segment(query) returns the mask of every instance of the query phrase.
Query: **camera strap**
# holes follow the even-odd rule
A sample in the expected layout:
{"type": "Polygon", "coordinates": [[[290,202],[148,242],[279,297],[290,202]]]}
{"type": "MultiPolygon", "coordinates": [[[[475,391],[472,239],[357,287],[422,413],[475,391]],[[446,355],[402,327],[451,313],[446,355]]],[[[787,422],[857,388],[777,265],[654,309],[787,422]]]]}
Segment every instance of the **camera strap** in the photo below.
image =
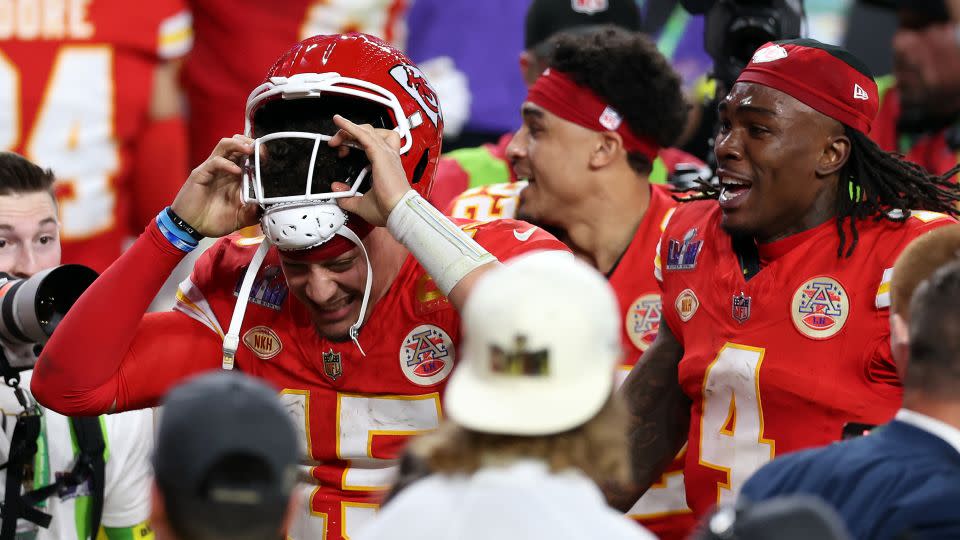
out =
{"type": "Polygon", "coordinates": [[[0,518],[2,522],[0,529],[0,540],[11,540],[16,537],[18,519],[24,519],[45,528],[49,526],[52,516],[34,507],[21,493],[25,471],[32,464],[38,449],[37,443],[41,429],[41,419],[39,407],[30,401],[18,384],[18,379],[8,379],[8,385],[12,386],[24,410],[18,417],[11,440],[8,461],[0,467],[6,470],[5,499],[0,507],[0,518]]]}
{"type": "Polygon", "coordinates": [[[0,540],[13,540],[16,536],[18,520],[23,519],[45,528],[49,527],[53,516],[35,507],[43,501],[67,489],[76,488],[89,480],[91,503],[89,507],[89,540],[97,537],[102,517],[105,488],[105,453],[106,445],[99,417],[70,417],[70,423],[77,448],[77,457],[73,469],[67,474],[59,475],[53,483],[22,494],[21,490],[25,473],[36,457],[42,424],[40,406],[19,386],[21,374],[10,366],[4,353],[0,349],[0,375],[13,390],[24,411],[18,416],[12,437],[8,461],[0,466],[0,470],[6,470],[4,500],[0,505],[0,540]]]}
{"type": "Polygon", "coordinates": [[[3,524],[0,530],[0,540],[12,540],[16,533],[17,519],[24,519],[44,528],[48,527],[52,517],[36,508],[38,504],[50,497],[89,481],[91,502],[89,509],[89,538],[94,540],[99,530],[103,511],[105,480],[105,442],[98,417],[80,417],[70,418],[78,448],[77,460],[69,473],[58,476],[55,482],[20,495],[20,489],[27,464],[32,462],[37,451],[37,439],[40,435],[40,418],[38,414],[28,414],[20,417],[14,430],[9,461],[0,467],[7,469],[6,496],[0,514],[3,524]]]}

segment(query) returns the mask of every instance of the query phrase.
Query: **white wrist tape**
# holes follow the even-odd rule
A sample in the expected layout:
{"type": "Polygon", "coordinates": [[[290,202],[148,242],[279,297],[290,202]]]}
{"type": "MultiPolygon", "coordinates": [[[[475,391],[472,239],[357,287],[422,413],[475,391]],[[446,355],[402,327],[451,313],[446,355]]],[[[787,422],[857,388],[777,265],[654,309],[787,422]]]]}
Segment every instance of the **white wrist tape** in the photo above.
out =
{"type": "Polygon", "coordinates": [[[391,234],[409,250],[433,279],[439,290],[447,296],[460,280],[475,269],[498,260],[413,190],[409,190],[391,211],[387,221],[387,227],[391,234]]]}

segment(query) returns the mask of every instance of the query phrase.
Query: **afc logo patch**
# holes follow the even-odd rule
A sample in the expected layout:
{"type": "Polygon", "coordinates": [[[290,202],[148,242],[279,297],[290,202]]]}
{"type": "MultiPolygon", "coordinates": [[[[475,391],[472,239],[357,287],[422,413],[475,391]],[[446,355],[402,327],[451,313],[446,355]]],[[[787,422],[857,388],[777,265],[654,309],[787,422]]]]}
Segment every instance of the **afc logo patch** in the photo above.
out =
{"type": "Polygon", "coordinates": [[[657,334],[661,323],[662,311],[661,297],[654,293],[648,293],[640,296],[632,303],[625,316],[625,324],[627,333],[631,341],[640,351],[644,351],[651,345],[657,334]]]}
{"type": "Polygon", "coordinates": [[[808,280],[799,287],[794,294],[791,304],[791,317],[795,326],[800,333],[809,338],[819,340],[828,339],[836,335],[843,327],[850,313],[850,307],[849,298],[843,286],[835,279],[825,276],[820,276],[808,280]]]}
{"type": "Polygon", "coordinates": [[[400,347],[399,356],[400,367],[407,379],[418,386],[432,386],[445,379],[454,368],[455,350],[452,340],[445,331],[434,325],[419,325],[409,332],[400,347]]]}

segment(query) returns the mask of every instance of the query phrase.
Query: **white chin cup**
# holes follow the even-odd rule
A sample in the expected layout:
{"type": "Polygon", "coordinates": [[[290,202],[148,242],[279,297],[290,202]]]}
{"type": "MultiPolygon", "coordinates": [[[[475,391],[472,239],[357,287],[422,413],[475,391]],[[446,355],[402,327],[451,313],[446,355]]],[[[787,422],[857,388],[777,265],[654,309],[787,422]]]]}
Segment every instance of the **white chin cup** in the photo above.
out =
{"type": "Polygon", "coordinates": [[[334,202],[330,201],[321,202],[312,201],[305,203],[280,203],[269,206],[260,220],[265,237],[280,250],[299,250],[308,249],[323,244],[335,236],[338,230],[345,226],[347,217],[343,210],[334,202]]]}
{"type": "Polygon", "coordinates": [[[297,203],[278,203],[267,208],[261,220],[261,226],[266,238],[257,249],[243,277],[231,321],[223,340],[223,369],[233,369],[236,353],[240,343],[240,331],[255,278],[271,245],[281,250],[301,250],[319,246],[339,234],[360,248],[366,265],[367,275],[358,320],[349,328],[349,336],[364,356],[364,351],[360,345],[358,335],[371,295],[373,276],[373,269],[365,247],[356,233],[346,226],[347,214],[333,201],[309,201],[297,203]]]}

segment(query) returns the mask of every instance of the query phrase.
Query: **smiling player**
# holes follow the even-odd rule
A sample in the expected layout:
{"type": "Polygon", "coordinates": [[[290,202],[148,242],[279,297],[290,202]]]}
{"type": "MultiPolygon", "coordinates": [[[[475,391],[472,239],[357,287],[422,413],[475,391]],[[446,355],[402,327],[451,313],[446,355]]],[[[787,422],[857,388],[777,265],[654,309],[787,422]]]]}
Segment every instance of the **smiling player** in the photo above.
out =
{"type": "Polygon", "coordinates": [[[704,193],[699,201],[680,205],[663,234],[656,258],[664,309],[659,334],[623,385],[634,414],[634,457],[641,485],[650,482],[689,436],[685,475],[687,500],[698,516],[716,503],[733,501],[747,477],[776,455],[839,440],[845,422],[878,424],[889,420],[900,405],[901,387],[889,348],[888,306],[891,269],[899,253],[915,236],[952,222],[958,193],[947,177],[935,177],[879,149],[866,138],[877,110],[877,89],[866,67],[847,51],[808,39],[769,43],[759,49],[719,107],[721,124],[715,148],[721,188],[704,193]]]}

